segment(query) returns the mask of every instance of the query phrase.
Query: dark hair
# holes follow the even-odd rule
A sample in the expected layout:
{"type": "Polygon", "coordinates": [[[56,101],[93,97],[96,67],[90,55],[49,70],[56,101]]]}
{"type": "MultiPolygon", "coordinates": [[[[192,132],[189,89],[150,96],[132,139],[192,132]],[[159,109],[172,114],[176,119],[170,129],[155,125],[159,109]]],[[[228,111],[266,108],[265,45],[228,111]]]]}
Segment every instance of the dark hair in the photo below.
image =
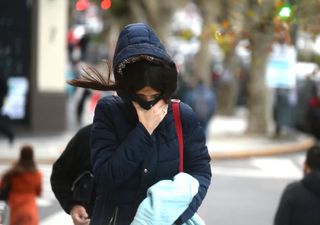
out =
{"type": "Polygon", "coordinates": [[[28,169],[33,169],[35,167],[34,156],[33,150],[32,146],[28,145],[24,145],[26,146],[22,146],[20,153],[20,157],[18,163],[19,164],[25,168],[28,169]]]}
{"type": "Polygon", "coordinates": [[[115,81],[111,80],[111,67],[108,62],[108,80],[104,79],[102,75],[95,69],[91,66],[84,67],[80,78],[67,81],[71,85],[80,87],[89,88],[97,90],[112,90],[116,91],[119,96],[122,97],[132,94],[144,87],[149,86],[157,91],[161,92],[164,100],[167,100],[171,97],[175,90],[177,85],[177,71],[174,63],[169,63],[161,60],[153,61],[143,60],[139,60],[131,63],[127,63],[123,69],[121,74],[115,81]]]}
{"type": "Polygon", "coordinates": [[[25,145],[21,147],[19,160],[12,166],[12,168],[7,171],[3,176],[3,180],[6,180],[10,178],[11,176],[19,174],[25,172],[30,171],[34,171],[37,169],[36,164],[34,160],[33,148],[29,145],[25,145]]]}
{"type": "Polygon", "coordinates": [[[119,80],[119,84],[120,90],[118,90],[119,97],[123,92],[129,95],[134,93],[146,86],[149,86],[162,94],[164,100],[168,100],[176,89],[177,81],[177,73],[175,68],[165,63],[161,64],[156,63],[147,61],[139,61],[134,63],[128,64],[123,71],[123,74],[119,80]]]}
{"type": "Polygon", "coordinates": [[[313,170],[320,170],[320,145],[318,144],[316,144],[316,145],[310,148],[307,152],[306,160],[306,164],[313,170]]]}

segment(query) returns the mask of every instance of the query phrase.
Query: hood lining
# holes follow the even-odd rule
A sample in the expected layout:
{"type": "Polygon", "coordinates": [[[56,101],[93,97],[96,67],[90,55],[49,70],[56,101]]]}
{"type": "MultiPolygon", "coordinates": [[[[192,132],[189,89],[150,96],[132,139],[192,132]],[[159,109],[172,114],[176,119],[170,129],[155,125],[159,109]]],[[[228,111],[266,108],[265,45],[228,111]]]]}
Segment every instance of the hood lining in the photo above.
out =
{"type": "Polygon", "coordinates": [[[123,71],[125,68],[127,64],[135,63],[136,62],[146,60],[144,61],[152,62],[160,64],[162,64],[164,61],[158,58],[148,55],[140,55],[138,56],[134,56],[127,59],[125,59],[118,65],[118,69],[117,70],[118,74],[123,75],[123,71]]]}

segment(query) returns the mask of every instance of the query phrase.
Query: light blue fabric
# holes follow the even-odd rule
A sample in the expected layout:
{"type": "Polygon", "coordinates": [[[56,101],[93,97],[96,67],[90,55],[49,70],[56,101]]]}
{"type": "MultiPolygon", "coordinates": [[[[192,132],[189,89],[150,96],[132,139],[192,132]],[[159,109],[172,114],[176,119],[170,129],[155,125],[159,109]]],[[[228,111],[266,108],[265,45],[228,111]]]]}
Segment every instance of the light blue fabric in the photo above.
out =
{"type": "MultiPolygon", "coordinates": [[[[147,196],[141,203],[138,208],[137,212],[133,221],[130,225],[172,225],[176,220],[185,210],[189,205],[194,195],[197,194],[199,186],[199,182],[194,178],[190,175],[185,173],[180,173],[175,176],[173,180],[164,180],[160,181],[149,188],[147,192],[147,196]]],[[[195,213],[193,217],[183,225],[205,225],[204,221],[195,213]]]]}

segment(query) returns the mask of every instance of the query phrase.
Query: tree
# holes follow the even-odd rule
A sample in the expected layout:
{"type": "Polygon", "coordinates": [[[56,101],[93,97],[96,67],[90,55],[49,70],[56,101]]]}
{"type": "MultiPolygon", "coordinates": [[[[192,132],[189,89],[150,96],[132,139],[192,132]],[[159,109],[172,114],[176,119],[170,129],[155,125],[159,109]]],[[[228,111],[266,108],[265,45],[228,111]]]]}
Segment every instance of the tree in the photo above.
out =
{"type": "Polygon", "coordinates": [[[251,31],[248,33],[248,37],[251,47],[251,64],[249,72],[249,79],[248,83],[249,95],[249,108],[248,127],[247,132],[255,134],[266,134],[268,126],[267,113],[267,91],[265,83],[265,77],[266,65],[273,41],[274,29],[273,21],[274,15],[273,1],[248,1],[248,10],[246,16],[246,30],[251,31]]]}
{"type": "Polygon", "coordinates": [[[118,34],[124,25],[131,23],[140,22],[144,22],[150,25],[156,32],[162,41],[166,44],[169,31],[169,27],[172,16],[176,9],[185,3],[186,3],[186,0],[170,1],[144,0],[112,0],[112,5],[110,9],[104,12],[104,20],[107,28],[105,33],[109,33],[109,45],[113,47],[115,41],[117,37],[114,36],[114,34],[118,34]]]}
{"type": "Polygon", "coordinates": [[[210,87],[211,82],[210,71],[211,73],[210,67],[212,59],[209,46],[211,40],[210,27],[213,22],[216,18],[217,12],[219,8],[219,1],[205,0],[195,0],[194,2],[199,9],[200,13],[202,17],[202,32],[199,38],[200,46],[199,44],[199,49],[195,57],[193,69],[196,80],[201,80],[210,87]]]}
{"type": "Polygon", "coordinates": [[[170,1],[146,0],[130,0],[128,4],[131,12],[135,19],[135,21],[145,22],[149,24],[156,32],[162,41],[166,44],[170,28],[170,24],[172,17],[173,13],[175,12],[177,8],[186,3],[186,0],[170,1]]]}
{"type": "Polygon", "coordinates": [[[320,23],[319,25],[320,15],[319,13],[320,9],[320,1],[318,0],[294,0],[297,1],[297,7],[295,11],[296,15],[296,19],[298,24],[300,27],[300,29],[314,34],[318,34],[320,31],[320,23]]]}
{"type": "MultiPolygon", "coordinates": [[[[240,40],[245,39],[249,41],[251,53],[251,63],[249,71],[248,86],[248,109],[249,113],[248,120],[248,133],[263,134],[267,133],[268,123],[268,117],[270,109],[267,106],[267,91],[265,83],[265,71],[268,58],[274,39],[275,30],[274,21],[276,9],[276,3],[282,0],[270,1],[272,0],[247,0],[243,1],[229,0],[224,1],[220,1],[220,13],[215,15],[219,19],[215,21],[221,32],[221,37],[218,42],[224,51],[225,55],[224,67],[224,71],[229,73],[230,81],[220,86],[219,96],[223,96],[224,107],[222,111],[226,114],[232,114],[236,99],[237,94],[238,80],[236,76],[238,67],[235,55],[235,47],[240,40]]],[[[201,1],[194,1],[198,4],[201,4],[201,1]]]]}
{"type": "Polygon", "coordinates": [[[221,74],[222,78],[219,84],[218,95],[218,99],[224,99],[224,101],[219,101],[218,109],[220,114],[227,115],[233,115],[238,95],[239,89],[239,77],[238,79],[239,65],[238,60],[236,56],[236,48],[237,44],[242,37],[242,31],[244,22],[242,21],[243,17],[241,13],[243,11],[244,4],[240,1],[231,0],[221,1],[222,7],[221,12],[219,16],[219,21],[221,37],[218,37],[217,40],[225,55],[224,62],[223,67],[224,65],[223,73],[221,74]],[[229,77],[226,79],[223,77],[229,77]]]}

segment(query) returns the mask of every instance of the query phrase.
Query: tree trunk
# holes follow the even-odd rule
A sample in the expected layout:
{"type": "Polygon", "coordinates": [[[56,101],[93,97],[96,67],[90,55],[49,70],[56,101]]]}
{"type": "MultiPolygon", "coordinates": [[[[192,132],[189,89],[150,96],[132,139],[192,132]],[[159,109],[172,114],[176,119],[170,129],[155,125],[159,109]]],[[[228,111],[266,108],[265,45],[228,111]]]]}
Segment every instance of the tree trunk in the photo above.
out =
{"type": "Polygon", "coordinates": [[[227,72],[228,74],[228,80],[224,81],[222,80],[219,85],[218,92],[218,99],[223,99],[223,101],[218,101],[218,113],[224,115],[231,115],[235,112],[234,111],[238,94],[239,86],[238,78],[236,74],[237,72],[235,49],[233,47],[233,49],[226,53],[225,57],[224,66],[224,74],[225,76],[227,72]]]}
{"type": "Polygon", "coordinates": [[[200,47],[196,55],[195,54],[194,67],[194,74],[192,74],[195,78],[197,80],[202,80],[206,85],[211,86],[210,68],[210,64],[211,58],[209,48],[209,40],[205,40],[207,39],[204,37],[200,39],[200,47]]]}
{"type": "Polygon", "coordinates": [[[181,0],[177,1],[169,1],[147,0],[129,0],[129,6],[130,10],[135,17],[135,21],[148,23],[154,30],[162,42],[166,45],[169,32],[169,27],[172,16],[176,9],[179,5],[185,2],[181,0]]]}
{"type": "Polygon", "coordinates": [[[198,0],[194,2],[197,4],[197,5],[200,11],[202,18],[203,22],[202,23],[202,32],[200,38],[199,49],[196,55],[195,56],[193,68],[194,73],[193,76],[195,77],[196,81],[198,80],[202,80],[206,85],[211,86],[212,81],[210,75],[211,69],[210,69],[212,57],[210,51],[209,42],[210,44],[210,26],[214,18],[215,11],[213,9],[215,8],[213,4],[213,2],[205,0],[198,0]]]}
{"type": "Polygon", "coordinates": [[[223,68],[224,68],[218,88],[218,99],[223,99],[223,101],[218,101],[218,105],[217,109],[219,114],[228,115],[232,115],[236,106],[239,89],[239,80],[237,75],[239,69],[239,65],[237,61],[237,57],[235,49],[241,37],[241,32],[243,25],[243,11],[245,11],[246,6],[243,1],[229,0],[223,0],[220,2],[221,8],[219,11],[220,15],[219,17],[221,22],[223,21],[231,25],[226,25],[221,27],[222,31],[225,35],[225,36],[229,35],[229,39],[228,47],[224,48],[222,46],[225,55],[223,68]]]}
{"type": "Polygon", "coordinates": [[[251,67],[249,73],[248,87],[249,91],[249,100],[248,98],[249,106],[249,114],[247,132],[254,134],[266,134],[268,126],[267,99],[267,89],[265,83],[265,77],[266,65],[269,54],[269,52],[272,42],[272,38],[273,34],[271,25],[270,26],[260,29],[255,32],[253,31],[251,35],[252,53],[251,67]]]}

